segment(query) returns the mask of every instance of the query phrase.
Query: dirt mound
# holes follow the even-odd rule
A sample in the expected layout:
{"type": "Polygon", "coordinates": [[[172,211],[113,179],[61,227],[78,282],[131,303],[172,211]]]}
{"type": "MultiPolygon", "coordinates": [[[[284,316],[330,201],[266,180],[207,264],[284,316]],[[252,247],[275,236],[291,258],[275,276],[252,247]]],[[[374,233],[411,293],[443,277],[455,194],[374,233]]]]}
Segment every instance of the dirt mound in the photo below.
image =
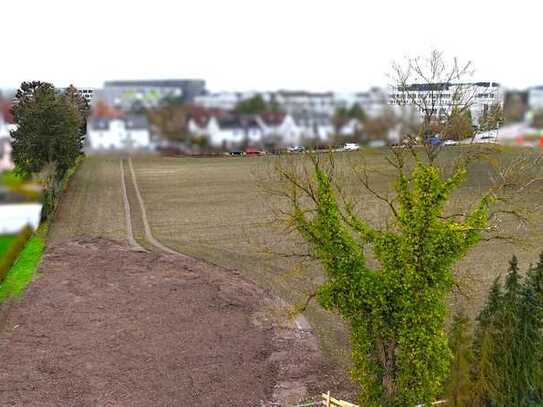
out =
{"type": "Polygon", "coordinates": [[[37,280],[32,283],[22,299],[7,310],[0,337],[0,406],[33,406],[253,406],[270,405],[274,402],[284,405],[304,396],[306,388],[314,386],[321,361],[315,339],[309,332],[282,325],[268,318],[276,302],[268,294],[230,271],[191,259],[133,251],[119,243],[98,239],[79,239],[56,244],[47,250],[37,280]]]}

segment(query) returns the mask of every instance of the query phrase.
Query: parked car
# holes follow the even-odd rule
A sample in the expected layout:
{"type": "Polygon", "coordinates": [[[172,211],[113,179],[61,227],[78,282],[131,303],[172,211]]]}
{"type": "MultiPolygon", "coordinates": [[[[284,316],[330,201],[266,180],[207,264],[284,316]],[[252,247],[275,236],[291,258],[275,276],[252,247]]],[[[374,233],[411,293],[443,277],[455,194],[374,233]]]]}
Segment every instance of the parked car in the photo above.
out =
{"type": "Polygon", "coordinates": [[[264,155],[265,153],[265,152],[253,147],[249,147],[245,149],[245,155],[250,156],[264,155]]]}
{"type": "Polygon", "coordinates": [[[288,152],[291,153],[301,153],[305,152],[305,147],[298,145],[294,146],[292,146],[287,149],[288,152]]]}
{"type": "Polygon", "coordinates": [[[446,140],[443,142],[443,146],[450,146],[457,145],[458,143],[457,141],[453,140],[446,140]]]}
{"type": "Polygon", "coordinates": [[[233,150],[232,152],[231,150],[229,154],[232,156],[243,156],[244,154],[244,152],[239,150],[233,150]]]}
{"type": "Polygon", "coordinates": [[[496,143],[497,141],[497,139],[495,135],[484,135],[474,140],[474,143],[496,143]]]}
{"type": "Polygon", "coordinates": [[[344,151],[356,151],[360,149],[360,145],[357,143],[346,143],[343,148],[344,151]]]}
{"type": "Polygon", "coordinates": [[[439,136],[433,136],[435,137],[431,137],[428,141],[428,144],[431,144],[433,146],[438,146],[442,144],[443,144],[443,142],[439,136]]]}

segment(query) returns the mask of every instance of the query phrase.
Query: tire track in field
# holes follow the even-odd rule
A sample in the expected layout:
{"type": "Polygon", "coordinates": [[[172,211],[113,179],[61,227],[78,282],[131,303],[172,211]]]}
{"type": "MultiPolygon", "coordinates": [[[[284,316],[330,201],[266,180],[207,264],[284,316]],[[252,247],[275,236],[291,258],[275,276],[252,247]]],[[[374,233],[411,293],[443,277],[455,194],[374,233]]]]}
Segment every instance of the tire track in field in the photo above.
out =
{"type": "MultiPolygon", "coordinates": [[[[186,259],[192,259],[193,257],[188,256],[166,246],[154,237],[147,216],[144,202],[138,186],[135,171],[132,163],[132,159],[129,155],[128,160],[128,165],[137,199],[139,203],[144,227],[145,238],[151,245],[160,250],[186,259]]],[[[311,326],[307,320],[303,315],[298,315],[294,322],[298,330],[308,331],[312,330],[311,326]]],[[[283,299],[279,299],[285,307],[287,304],[283,299]]],[[[126,191],[125,183],[123,183],[124,190],[126,191]]],[[[123,173],[123,179],[124,177],[124,171],[123,173]]]]}
{"type": "MultiPolygon", "coordinates": [[[[131,157],[129,155],[128,160],[128,165],[137,199],[140,207],[143,225],[144,227],[144,234],[145,238],[151,245],[160,250],[169,254],[172,254],[186,259],[190,259],[191,257],[178,252],[166,246],[156,239],[153,234],[147,216],[144,202],[140,191],[138,186],[137,181],[136,175],[134,170],[131,157]]],[[[126,185],[123,185],[125,193],[126,195],[126,185]]],[[[123,180],[124,178],[124,171],[123,173],[123,180]]]]}
{"type": "Polygon", "coordinates": [[[125,221],[127,229],[127,238],[130,248],[140,251],[146,251],[136,240],[134,236],[132,224],[132,219],[131,210],[126,187],[125,178],[125,172],[123,160],[120,160],[120,165],[121,183],[123,199],[125,217],[125,221]]]}

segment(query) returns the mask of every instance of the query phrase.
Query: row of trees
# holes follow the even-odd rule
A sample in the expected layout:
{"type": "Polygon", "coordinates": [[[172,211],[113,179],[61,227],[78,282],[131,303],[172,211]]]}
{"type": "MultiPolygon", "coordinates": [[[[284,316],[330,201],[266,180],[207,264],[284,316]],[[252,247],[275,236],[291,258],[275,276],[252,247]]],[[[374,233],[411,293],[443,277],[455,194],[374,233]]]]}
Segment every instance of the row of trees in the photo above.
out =
{"type": "Polygon", "coordinates": [[[17,127],[12,133],[13,160],[20,175],[27,176],[38,174],[44,184],[42,217],[47,217],[54,209],[62,180],[66,173],[76,162],[78,158],[82,153],[86,131],[86,122],[89,110],[87,102],[72,85],[63,92],[59,92],[51,83],[35,81],[22,83],[16,94],[16,99],[12,111],[17,127]]]}
{"type": "Polygon", "coordinates": [[[518,407],[543,405],[543,252],[536,266],[530,267],[524,279],[520,275],[516,257],[513,257],[503,287],[498,277],[494,282],[485,305],[479,315],[475,330],[469,320],[462,312],[455,315],[450,334],[450,342],[453,358],[450,375],[446,388],[449,405],[455,407],[503,406],[518,407]]]}

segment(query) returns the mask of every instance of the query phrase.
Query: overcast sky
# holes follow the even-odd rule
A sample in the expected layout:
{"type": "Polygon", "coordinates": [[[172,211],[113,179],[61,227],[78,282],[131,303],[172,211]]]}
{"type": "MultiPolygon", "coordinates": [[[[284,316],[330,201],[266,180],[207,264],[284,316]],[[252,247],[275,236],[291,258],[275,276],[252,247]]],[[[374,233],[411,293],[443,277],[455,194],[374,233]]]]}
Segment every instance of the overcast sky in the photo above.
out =
{"type": "Polygon", "coordinates": [[[432,48],[444,50],[448,56],[474,61],[477,79],[497,81],[512,89],[543,84],[543,0],[492,1],[480,0],[330,0],[191,0],[106,0],[81,1],[77,0],[5,0],[0,6],[0,27],[2,34],[0,61],[0,88],[17,87],[22,80],[48,80],[59,86],[68,85],[100,87],[105,79],[205,78],[209,90],[273,90],[278,88],[345,91],[362,90],[374,85],[386,85],[391,63],[408,55],[428,54],[432,48]]]}

